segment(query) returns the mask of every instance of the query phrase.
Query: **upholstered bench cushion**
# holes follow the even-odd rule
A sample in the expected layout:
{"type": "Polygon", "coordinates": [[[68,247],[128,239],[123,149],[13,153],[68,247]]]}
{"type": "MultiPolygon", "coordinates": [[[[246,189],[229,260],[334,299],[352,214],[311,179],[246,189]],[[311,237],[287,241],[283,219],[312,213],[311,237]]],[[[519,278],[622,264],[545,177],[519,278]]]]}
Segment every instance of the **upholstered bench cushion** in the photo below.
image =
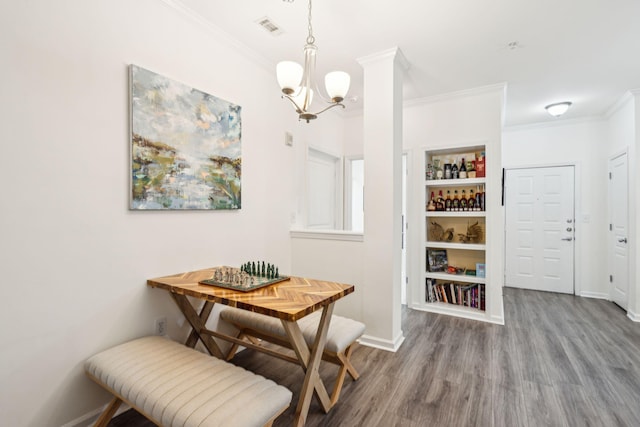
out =
{"type": "Polygon", "coordinates": [[[111,348],[92,357],[86,361],[85,368],[87,374],[114,394],[136,408],[153,421],[162,426],[262,426],[290,405],[292,394],[288,389],[262,377],[229,363],[207,355],[165,338],[153,336],[139,339],[111,348]]]}
{"type": "MultiPolygon", "coordinates": [[[[235,308],[226,308],[219,313],[221,318],[230,323],[258,331],[262,331],[270,335],[280,337],[287,340],[287,336],[283,326],[281,320],[272,317],[235,308]]],[[[325,349],[334,353],[339,353],[343,351],[364,333],[365,327],[363,323],[344,317],[333,315],[329,327],[325,349]]],[[[298,321],[299,326],[308,345],[311,346],[314,342],[321,314],[320,310],[304,317],[298,321]]]]}

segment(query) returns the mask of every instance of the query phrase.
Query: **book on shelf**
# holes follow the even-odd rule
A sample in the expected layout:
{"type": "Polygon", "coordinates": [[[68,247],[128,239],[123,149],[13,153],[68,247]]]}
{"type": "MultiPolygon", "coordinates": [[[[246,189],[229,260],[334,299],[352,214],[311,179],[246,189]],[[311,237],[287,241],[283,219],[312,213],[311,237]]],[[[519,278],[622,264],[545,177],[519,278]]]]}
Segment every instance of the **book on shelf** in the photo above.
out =
{"type": "Polygon", "coordinates": [[[426,301],[430,303],[441,302],[478,309],[484,311],[485,309],[485,284],[462,284],[451,282],[446,282],[442,283],[435,279],[428,278],[426,281],[426,301]]]}
{"type": "Polygon", "coordinates": [[[428,249],[427,254],[427,261],[428,271],[433,272],[443,272],[447,270],[448,264],[447,251],[443,249],[428,249]]]}

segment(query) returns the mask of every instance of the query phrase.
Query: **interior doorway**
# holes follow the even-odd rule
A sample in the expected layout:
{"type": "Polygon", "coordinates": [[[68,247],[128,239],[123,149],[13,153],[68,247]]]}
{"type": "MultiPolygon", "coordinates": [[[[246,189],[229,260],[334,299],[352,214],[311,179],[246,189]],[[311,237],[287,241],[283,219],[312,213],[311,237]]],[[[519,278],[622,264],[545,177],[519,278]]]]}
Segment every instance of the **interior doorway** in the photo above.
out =
{"type": "Polygon", "coordinates": [[[608,244],[609,262],[610,299],[626,311],[628,303],[629,272],[628,255],[628,164],[627,153],[625,152],[609,159],[609,184],[610,210],[609,215],[610,219],[608,244]]]}
{"type": "Polygon", "coordinates": [[[505,277],[505,285],[511,287],[574,294],[575,260],[575,215],[574,166],[558,166],[515,169],[506,170],[505,181],[506,242],[505,277]]]}
{"type": "Polygon", "coordinates": [[[408,165],[407,153],[402,154],[402,203],[401,226],[402,237],[401,238],[401,245],[402,250],[401,257],[401,305],[407,305],[407,288],[408,284],[407,267],[407,187],[408,165]]]}

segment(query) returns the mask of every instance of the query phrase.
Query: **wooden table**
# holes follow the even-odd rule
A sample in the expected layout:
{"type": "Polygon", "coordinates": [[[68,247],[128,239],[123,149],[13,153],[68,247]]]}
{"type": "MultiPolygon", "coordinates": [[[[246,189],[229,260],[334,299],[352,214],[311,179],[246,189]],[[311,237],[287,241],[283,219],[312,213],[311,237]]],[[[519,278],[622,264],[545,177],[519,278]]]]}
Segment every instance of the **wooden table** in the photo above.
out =
{"type": "Polygon", "coordinates": [[[312,396],[315,392],[325,412],[329,411],[332,405],[326,389],[319,375],[319,367],[325,345],[335,301],[353,292],[355,286],[331,282],[295,277],[288,280],[248,292],[241,292],[219,287],[199,284],[202,280],[210,279],[213,275],[213,268],[200,270],[147,280],[147,285],[168,291],[193,329],[184,345],[194,347],[199,339],[212,355],[224,359],[225,355],[212,337],[216,337],[278,356],[276,353],[206,328],[206,323],[215,303],[218,303],[278,318],[282,323],[299,363],[305,372],[305,376],[296,410],[294,425],[301,426],[305,423],[312,396]],[[298,320],[319,309],[323,310],[313,346],[309,348],[297,323],[298,320]],[[194,297],[205,301],[199,314],[186,296],[194,297]]]}

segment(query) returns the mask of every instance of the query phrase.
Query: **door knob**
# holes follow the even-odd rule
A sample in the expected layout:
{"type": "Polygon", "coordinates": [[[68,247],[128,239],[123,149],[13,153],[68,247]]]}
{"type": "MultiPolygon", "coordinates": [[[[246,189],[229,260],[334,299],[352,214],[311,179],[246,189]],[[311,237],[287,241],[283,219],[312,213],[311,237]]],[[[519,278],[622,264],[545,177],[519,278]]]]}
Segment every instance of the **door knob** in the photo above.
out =
{"type": "Polygon", "coordinates": [[[567,219],[567,223],[572,223],[573,222],[572,219],[567,219]]]}
{"type": "Polygon", "coordinates": [[[571,232],[572,230],[572,228],[571,227],[567,227],[566,231],[571,232]]]}
{"type": "Polygon", "coordinates": [[[571,241],[574,239],[571,237],[567,237],[569,238],[563,238],[560,240],[567,241],[571,241]]]}
{"type": "Polygon", "coordinates": [[[623,243],[627,243],[627,238],[621,238],[623,239],[618,239],[618,242],[623,243]]]}

